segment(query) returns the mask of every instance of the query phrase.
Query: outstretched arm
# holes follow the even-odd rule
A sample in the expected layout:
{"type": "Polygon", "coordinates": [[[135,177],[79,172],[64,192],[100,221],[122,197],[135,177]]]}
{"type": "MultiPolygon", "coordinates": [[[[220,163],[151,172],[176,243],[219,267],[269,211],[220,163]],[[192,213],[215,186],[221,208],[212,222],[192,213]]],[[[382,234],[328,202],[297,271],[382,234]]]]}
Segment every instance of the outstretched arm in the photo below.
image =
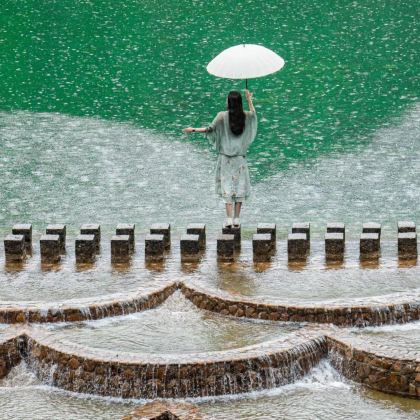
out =
{"type": "Polygon", "coordinates": [[[252,97],[252,93],[247,89],[245,89],[245,95],[248,103],[249,109],[251,112],[255,112],[255,108],[253,104],[252,97]]]}
{"type": "Polygon", "coordinates": [[[207,132],[207,128],[203,127],[198,128],[188,127],[182,130],[185,134],[189,134],[193,132],[196,132],[203,133],[207,132]]]}

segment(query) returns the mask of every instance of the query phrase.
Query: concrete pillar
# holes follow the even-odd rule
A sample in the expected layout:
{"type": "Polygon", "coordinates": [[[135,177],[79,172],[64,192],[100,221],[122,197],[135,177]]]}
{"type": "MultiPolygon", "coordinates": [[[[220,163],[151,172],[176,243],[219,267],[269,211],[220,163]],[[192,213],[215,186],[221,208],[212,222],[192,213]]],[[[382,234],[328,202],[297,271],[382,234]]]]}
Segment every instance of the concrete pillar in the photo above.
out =
{"type": "Polygon", "coordinates": [[[164,259],[165,245],[165,236],[162,234],[147,234],[145,238],[145,259],[152,261],[161,261],[164,259]]]}
{"type": "Polygon", "coordinates": [[[271,236],[272,245],[271,250],[272,248],[272,254],[274,254],[276,249],[276,224],[274,223],[259,223],[257,226],[257,234],[270,234],[271,236]]]}
{"type": "Polygon", "coordinates": [[[344,241],[345,241],[345,224],[340,222],[335,222],[331,223],[327,223],[327,233],[342,233],[344,241]]]}
{"type": "Polygon", "coordinates": [[[234,237],[234,245],[236,250],[240,250],[241,246],[241,226],[226,226],[226,224],[223,224],[222,230],[222,234],[227,235],[233,235],[234,237]]]}
{"type": "Polygon", "coordinates": [[[219,260],[224,261],[234,261],[235,243],[236,243],[234,234],[222,234],[217,236],[217,256],[219,260]]]}
{"type": "Polygon", "coordinates": [[[80,233],[83,235],[93,235],[94,237],[94,241],[96,250],[96,254],[100,252],[100,246],[101,236],[100,225],[98,224],[83,224],[80,229],[80,233]]]}
{"type": "Polygon", "coordinates": [[[399,232],[398,235],[398,254],[400,259],[417,259],[418,252],[417,247],[417,234],[414,232],[399,232]]]}
{"type": "Polygon", "coordinates": [[[364,260],[375,259],[379,257],[380,243],[380,238],[378,232],[372,233],[362,233],[360,239],[360,258],[364,260]]]}
{"type": "Polygon", "coordinates": [[[292,228],[292,234],[296,233],[297,234],[305,234],[307,239],[306,246],[307,252],[309,252],[310,246],[310,223],[308,222],[305,222],[301,223],[293,223],[292,228]]]}
{"type": "Polygon", "coordinates": [[[118,224],[116,228],[116,235],[129,235],[130,252],[134,252],[135,248],[135,224],[118,224]]]}
{"type": "Polygon", "coordinates": [[[95,261],[97,250],[97,241],[94,234],[81,234],[76,237],[75,241],[75,245],[76,263],[92,263],[95,261]]]}
{"type": "Polygon", "coordinates": [[[41,262],[46,263],[58,263],[61,258],[61,245],[60,236],[57,234],[43,234],[40,239],[40,246],[41,262]]]}
{"type": "Polygon", "coordinates": [[[46,230],[46,234],[51,235],[58,235],[59,237],[60,251],[61,253],[65,253],[66,233],[66,225],[62,224],[48,224],[46,230]]]}
{"type": "Polygon", "coordinates": [[[288,257],[289,261],[302,261],[306,260],[308,248],[308,241],[306,233],[292,233],[288,235],[288,257]]]}
{"type": "Polygon", "coordinates": [[[130,235],[113,235],[111,239],[111,263],[126,263],[130,261],[130,255],[132,251],[132,244],[131,240],[130,235]]]}
{"type": "Polygon", "coordinates": [[[373,222],[363,223],[362,233],[377,233],[380,241],[381,237],[381,224],[373,222]]]}
{"type": "Polygon", "coordinates": [[[402,221],[398,222],[398,233],[412,232],[416,232],[416,226],[414,222],[408,221],[402,221]]]}
{"type": "Polygon", "coordinates": [[[21,262],[25,260],[26,254],[26,248],[25,239],[24,235],[8,234],[4,240],[5,258],[7,262],[21,262]]]}
{"type": "Polygon", "coordinates": [[[199,242],[200,250],[205,250],[206,246],[206,225],[201,223],[189,223],[187,227],[187,234],[199,235],[199,242]]]}
{"type": "Polygon", "coordinates": [[[252,241],[253,253],[253,258],[255,262],[263,262],[270,261],[273,254],[273,242],[271,233],[258,233],[253,235],[252,241]]]}
{"type": "Polygon", "coordinates": [[[158,224],[153,224],[150,229],[150,234],[163,235],[164,237],[164,244],[165,250],[169,250],[171,246],[170,224],[166,223],[156,223],[158,224]]]}
{"type": "Polygon", "coordinates": [[[15,224],[12,228],[12,234],[17,235],[23,235],[24,237],[25,244],[26,250],[27,252],[31,252],[32,248],[32,224],[15,224]]]}
{"type": "Polygon", "coordinates": [[[182,234],[180,241],[181,259],[186,260],[198,260],[200,257],[200,236],[193,234],[182,234]]]}
{"type": "Polygon", "coordinates": [[[344,261],[344,248],[345,250],[344,242],[345,244],[344,236],[344,232],[327,232],[325,235],[325,255],[327,261],[344,261]]]}

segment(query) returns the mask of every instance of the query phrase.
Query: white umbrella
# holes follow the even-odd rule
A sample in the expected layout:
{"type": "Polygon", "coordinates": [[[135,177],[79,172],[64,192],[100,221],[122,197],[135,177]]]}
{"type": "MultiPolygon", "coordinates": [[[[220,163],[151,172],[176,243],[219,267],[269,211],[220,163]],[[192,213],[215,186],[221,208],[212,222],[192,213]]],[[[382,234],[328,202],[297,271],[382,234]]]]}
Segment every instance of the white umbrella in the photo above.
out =
{"type": "Polygon", "coordinates": [[[260,45],[250,44],[243,44],[231,47],[223,51],[212,60],[207,66],[207,71],[211,74],[218,77],[234,79],[245,79],[254,78],[261,77],[279,71],[284,65],[284,60],[271,50],[260,45]]]}

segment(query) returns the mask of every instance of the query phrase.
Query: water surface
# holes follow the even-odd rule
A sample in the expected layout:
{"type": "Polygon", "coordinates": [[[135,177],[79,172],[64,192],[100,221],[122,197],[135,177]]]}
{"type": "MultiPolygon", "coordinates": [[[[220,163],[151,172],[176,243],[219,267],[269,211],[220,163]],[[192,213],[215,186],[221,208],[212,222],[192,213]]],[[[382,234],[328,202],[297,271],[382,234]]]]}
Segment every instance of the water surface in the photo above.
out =
{"type": "Polygon", "coordinates": [[[90,321],[76,324],[52,325],[45,327],[57,341],[63,340],[80,344],[85,346],[122,352],[161,354],[185,354],[199,352],[209,352],[239,348],[284,337],[301,328],[297,325],[272,322],[247,320],[224,316],[197,309],[192,303],[183,298],[180,292],[177,292],[158,308],[127,316],[110,318],[98,321],[90,321]]]}

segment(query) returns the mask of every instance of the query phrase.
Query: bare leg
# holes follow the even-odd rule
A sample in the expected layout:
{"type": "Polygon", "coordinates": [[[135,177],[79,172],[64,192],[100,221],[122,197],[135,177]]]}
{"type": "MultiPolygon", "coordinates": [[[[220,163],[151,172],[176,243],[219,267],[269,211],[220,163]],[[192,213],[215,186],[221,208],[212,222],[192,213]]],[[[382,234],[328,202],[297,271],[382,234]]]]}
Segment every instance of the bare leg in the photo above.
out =
{"type": "Polygon", "coordinates": [[[225,203],[226,209],[226,214],[228,218],[232,218],[233,216],[233,204],[231,203],[225,203]]]}
{"type": "Polygon", "coordinates": [[[235,213],[234,217],[239,219],[241,210],[242,202],[236,202],[235,205],[235,213]]]}

